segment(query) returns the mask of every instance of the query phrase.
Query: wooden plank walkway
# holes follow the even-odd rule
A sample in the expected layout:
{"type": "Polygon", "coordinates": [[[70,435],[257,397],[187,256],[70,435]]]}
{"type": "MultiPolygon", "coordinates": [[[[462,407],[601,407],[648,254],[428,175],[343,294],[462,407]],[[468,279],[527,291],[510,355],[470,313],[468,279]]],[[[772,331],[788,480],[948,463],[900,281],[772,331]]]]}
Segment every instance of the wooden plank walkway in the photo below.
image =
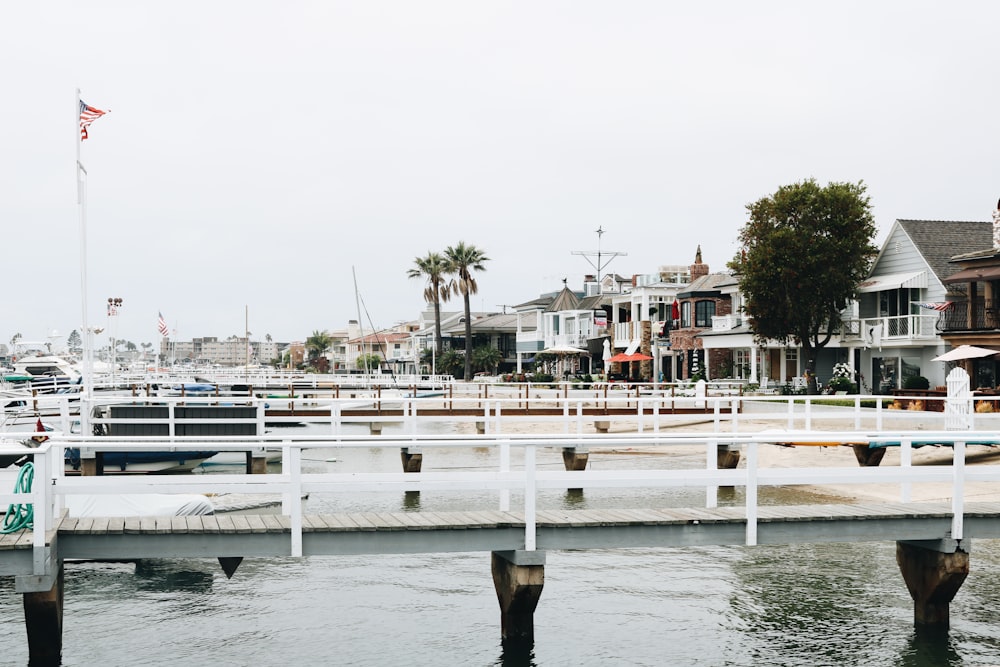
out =
{"type": "MultiPolygon", "coordinates": [[[[286,516],[270,514],[163,517],[63,518],[49,540],[62,558],[122,559],[233,556],[258,557],[287,557],[291,555],[291,519],[286,516]]],[[[307,556],[508,550],[524,548],[525,522],[522,512],[478,510],[455,512],[373,512],[306,515],[302,517],[302,553],[307,556]]],[[[745,545],[747,528],[743,506],[712,508],[587,509],[583,510],[544,509],[536,512],[536,549],[544,550],[745,545]]],[[[949,537],[953,518],[949,503],[865,504],[760,506],[756,536],[759,544],[909,540],[939,540],[949,537]]],[[[1000,502],[966,504],[963,520],[966,539],[1000,538],[1000,502]]],[[[31,555],[31,530],[0,536],[0,573],[14,572],[26,562],[15,554],[31,555]]]]}

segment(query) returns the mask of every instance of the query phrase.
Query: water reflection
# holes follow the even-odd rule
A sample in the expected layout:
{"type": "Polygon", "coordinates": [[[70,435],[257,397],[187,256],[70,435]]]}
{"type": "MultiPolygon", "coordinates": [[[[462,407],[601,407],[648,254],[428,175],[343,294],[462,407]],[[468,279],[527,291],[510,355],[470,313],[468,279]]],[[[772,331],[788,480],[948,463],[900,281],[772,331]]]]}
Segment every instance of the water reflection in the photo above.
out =
{"type": "Polygon", "coordinates": [[[563,499],[563,508],[566,509],[580,508],[586,504],[586,502],[583,489],[567,489],[563,499]]]}
{"type": "Polygon", "coordinates": [[[502,642],[502,651],[500,656],[495,664],[504,667],[535,667],[536,663],[534,657],[534,645],[533,641],[528,641],[512,639],[504,639],[502,642]]]}
{"type": "Polygon", "coordinates": [[[900,656],[897,663],[903,667],[940,667],[965,664],[957,651],[955,643],[951,638],[947,630],[938,628],[918,628],[911,635],[905,649],[900,656]]]}
{"type": "Polygon", "coordinates": [[[421,496],[420,491],[405,491],[403,496],[402,507],[402,511],[416,511],[421,508],[421,504],[420,500],[421,496]]]}
{"type": "Polygon", "coordinates": [[[171,561],[152,559],[144,559],[136,562],[135,570],[136,590],[162,592],[189,592],[206,593],[211,592],[214,579],[213,573],[200,570],[191,569],[192,563],[183,561],[171,561]]]}

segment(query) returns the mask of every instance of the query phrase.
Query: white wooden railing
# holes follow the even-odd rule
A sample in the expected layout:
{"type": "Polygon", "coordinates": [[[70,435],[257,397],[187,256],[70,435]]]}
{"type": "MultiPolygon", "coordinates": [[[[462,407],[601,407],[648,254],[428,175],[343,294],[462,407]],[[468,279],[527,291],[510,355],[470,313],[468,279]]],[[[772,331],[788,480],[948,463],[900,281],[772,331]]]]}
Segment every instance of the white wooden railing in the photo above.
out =
{"type": "MultiPolygon", "coordinates": [[[[834,432],[802,431],[783,435],[801,442],[857,442],[860,438],[898,442],[902,448],[899,467],[762,468],[757,450],[775,440],[774,434],[637,433],[613,435],[513,434],[451,437],[410,435],[404,438],[310,436],[291,441],[282,436],[261,436],[251,441],[256,444],[282,448],[282,472],[253,475],[241,474],[67,477],[62,465],[66,447],[98,447],[103,451],[163,450],[163,438],[100,439],[68,436],[52,438],[34,451],[35,476],[30,494],[0,493],[0,503],[32,503],[34,511],[35,572],[45,572],[45,534],[55,526],[67,494],[210,493],[281,494],[283,515],[289,518],[292,556],[302,556],[302,498],[313,493],[493,490],[499,493],[499,509],[509,510],[512,491],[523,495],[526,550],[536,549],[537,493],[543,489],[685,487],[706,489],[706,507],[716,507],[719,486],[745,487],[746,545],[757,544],[758,488],[763,486],[846,484],[901,484],[901,502],[908,502],[913,484],[950,484],[952,518],[950,537],[962,540],[965,487],[968,482],[1000,482],[1000,465],[964,466],[967,440],[1000,442],[1000,431],[971,433],[950,431],[834,432]],[[498,448],[499,469],[492,471],[451,470],[421,473],[396,473],[353,471],[338,473],[315,473],[303,471],[303,452],[312,448],[498,448]],[[703,469],[609,470],[560,471],[538,466],[537,451],[546,448],[584,448],[597,445],[613,447],[658,447],[668,450],[671,446],[698,444],[704,446],[706,464],[703,469]],[[952,466],[911,466],[911,443],[916,440],[947,443],[955,448],[952,466]],[[742,446],[746,452],[746,469],[716,470],[719,445],[742,446]],[[512,466],[511,449],[522,449],[521,465],[512,466]]],[[[173,439],[169,445],[177,450],[246,450],[247,438],[173,439]]],[[[0,454],[9,453],[10,446],[0,445],[0,454]]]]}

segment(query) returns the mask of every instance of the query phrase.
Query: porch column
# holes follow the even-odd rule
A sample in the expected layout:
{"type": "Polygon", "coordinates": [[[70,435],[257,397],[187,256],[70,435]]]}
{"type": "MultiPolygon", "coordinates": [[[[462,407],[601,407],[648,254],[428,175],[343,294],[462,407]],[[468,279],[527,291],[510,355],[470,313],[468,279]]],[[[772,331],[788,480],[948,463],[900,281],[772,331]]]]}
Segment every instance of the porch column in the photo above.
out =
{"type": "Polygon", "coordinates": [[[758,384],[758,350],[756,346],[750,346],[750,376],[748,381],[753,384],[758,384]]]}

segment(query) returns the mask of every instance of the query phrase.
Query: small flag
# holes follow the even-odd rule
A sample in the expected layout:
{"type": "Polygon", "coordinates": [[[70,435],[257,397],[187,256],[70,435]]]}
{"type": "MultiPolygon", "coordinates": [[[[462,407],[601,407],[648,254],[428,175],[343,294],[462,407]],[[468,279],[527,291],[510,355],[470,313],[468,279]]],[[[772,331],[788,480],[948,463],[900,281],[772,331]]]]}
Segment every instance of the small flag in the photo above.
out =
{"type": "Polygon", "coordinates": [[[160,334],[165,337],[169,335],[169,329],[165,320],[162,315],[162,313],[158,313],[158,320],[157,327],[160,334]]]}
{"type": "Polygon", "coordinates": [[[103,115],[108,112],[89,106],[81,100],[80,103],[80,121],[81,141],[88,139],[88,133],[87,129],[92,122],[103,115]]]}
{"type": "Polygon", "coordinates": [[[953,306],[953,302],[947,301],[945,302],[926,302],[917,304],[919,307],[939,311],[945,311],[951,309],[953,306]]]}

